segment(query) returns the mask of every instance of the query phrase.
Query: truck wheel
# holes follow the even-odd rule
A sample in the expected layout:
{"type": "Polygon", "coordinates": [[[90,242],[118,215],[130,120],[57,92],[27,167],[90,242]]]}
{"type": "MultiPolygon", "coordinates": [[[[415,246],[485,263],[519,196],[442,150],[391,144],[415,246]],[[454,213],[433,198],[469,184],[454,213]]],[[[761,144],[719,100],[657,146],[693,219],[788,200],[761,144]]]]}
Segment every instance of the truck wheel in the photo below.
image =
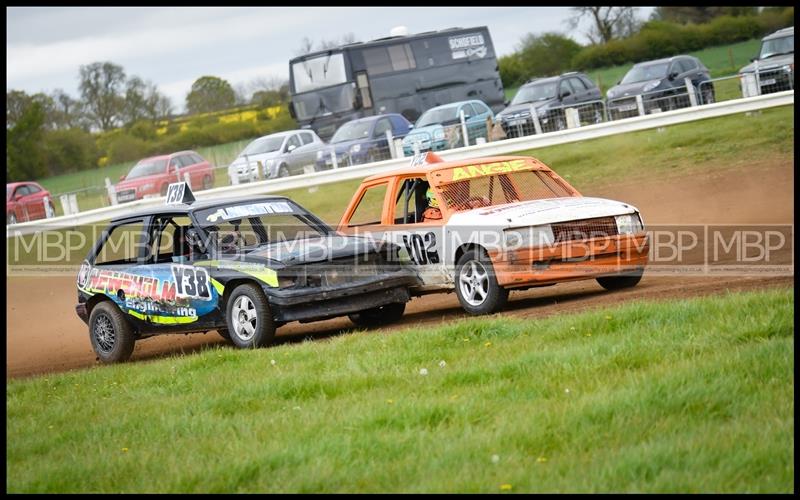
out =
{"type": "Polygon", "coordinates": [[[641,279],[643,274],[643,270],[639,270],[632,273],[614,276],[601,277],[597,278],[598,283],[604,288],[608,290],[617,290],[632,287],[638,284],[641,279]]]}
{"type": "Polygon", "coordinates": [[[490,314],[502,308],[507,301],[509,291],[498,285],[491,261],[485,251],[481,249],[466,251],[457,262],[455,272],[457,296],[462,307],[466,312],[472,315],[479,315],[490,314]]]}
{"type": "Polygon", "coordinates": [[[211,177],[207,175],[203,177],[202,184],[202,188],[203,190],[207,190],[211,188],[212,184],[211,177]]]}
{"type": "Polygon", "coordinates": [[[234,345],[240,348],[254,348],[267,346],[274,338],[276,329],[268,302],[262,290],[255,285],[247,283],[236,287],[227,301],[227,312],[226,317],[230,338],[234,345]]]}
{"type": "Polygon", "coordinates": [[[349,319],[357,326],[368,328],[375,327],[395,322],[401,319],[405,309],[405,303],[394,303],[348,315],[349,319]]]}
{"type": "Polygon", "coordinates": [[[134,349],[135,338],[133,329],[117,306],[110,301],[102,301],[93,308],[89,320],[89,333],[92,346],[101,362],[106,363],[124,362],[129,359],[134,349]]]}

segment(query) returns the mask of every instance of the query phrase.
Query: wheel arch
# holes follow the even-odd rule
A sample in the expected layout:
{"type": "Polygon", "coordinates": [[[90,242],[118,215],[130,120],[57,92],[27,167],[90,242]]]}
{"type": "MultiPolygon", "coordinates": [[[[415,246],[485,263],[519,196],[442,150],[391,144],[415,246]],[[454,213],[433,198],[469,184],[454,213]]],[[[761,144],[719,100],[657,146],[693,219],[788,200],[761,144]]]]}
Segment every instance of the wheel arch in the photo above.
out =
{"type": "Polygon", "coordinates": [[[478,243],[470,242],[472,243],[465,243],[459,246],[456,250],[454,256],[453,265],[457,264],[460,258],[467,252],[471,250],[482,250],[486,253],[486,249],[478,243]]]}

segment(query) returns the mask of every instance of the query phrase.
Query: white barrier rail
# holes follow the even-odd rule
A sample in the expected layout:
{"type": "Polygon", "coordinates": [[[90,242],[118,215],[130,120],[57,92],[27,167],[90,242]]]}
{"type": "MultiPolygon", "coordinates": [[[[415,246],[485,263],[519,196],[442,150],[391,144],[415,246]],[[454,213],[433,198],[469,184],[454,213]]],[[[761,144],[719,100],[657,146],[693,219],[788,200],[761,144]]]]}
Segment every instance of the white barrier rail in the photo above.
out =
{"type": "MultiPolygon", "coordinates": [[[[794,105],[794,90],[726,101],[696,107],[692,107],[558,131],[503,140],[438,152],[443,159],[450,161],[486,156],[502,155],[516,152],[666,126],[698,120],[786,105],[794,105]]],[[[411,158],[401,158],[281,178],[216,188],[193,193],[198,200],[208,200],[239,196],[254,196],[322,185],[341,181],[357,179],[407,166],[411,158]]],[[[71,227],[103,221],[130,214],[138,209],[163,204],[163,198],[157,197],[87,211],[75,214],[5,226],[7,238],[52,229],[71,227]]]]}

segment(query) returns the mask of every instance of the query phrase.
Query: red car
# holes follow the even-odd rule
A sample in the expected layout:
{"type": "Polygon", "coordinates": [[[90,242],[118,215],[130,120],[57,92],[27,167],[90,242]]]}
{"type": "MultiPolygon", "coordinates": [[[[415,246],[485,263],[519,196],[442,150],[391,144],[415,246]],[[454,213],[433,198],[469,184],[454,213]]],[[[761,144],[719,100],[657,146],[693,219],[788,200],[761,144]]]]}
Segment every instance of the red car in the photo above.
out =
{"type": "Polygon", "coordinates": [[[190,177],[190,183],[193,190],[210,189],[214,183],[214,172],[211,164],[194,151],[182,151],[167,155],[155,156],[140,160],[131,170],[128,174],[120,177],[120,181],[115,187],[118,202],[127,202],[141,199],[146,195],[166,195],[168,185],[173,182],[184,181],[184,174],[188,172],[190,177]]]}
{"type": "Polygon", "coordinates": [[[37,183],[33,182],[17,182],[7,184],[7,224],[14,224],[18,222],[24,222],[43,218],[47,217],[45,202],[45,197],[53,216],[55,213],[55,208],[50,193],[37,183]]]}

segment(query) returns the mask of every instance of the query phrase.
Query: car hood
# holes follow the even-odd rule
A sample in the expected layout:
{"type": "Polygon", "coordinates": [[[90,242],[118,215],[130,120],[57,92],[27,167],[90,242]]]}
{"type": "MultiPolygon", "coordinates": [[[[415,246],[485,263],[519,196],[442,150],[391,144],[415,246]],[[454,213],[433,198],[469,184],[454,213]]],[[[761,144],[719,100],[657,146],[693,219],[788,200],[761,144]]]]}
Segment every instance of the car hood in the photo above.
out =
{"type": "Polygon", "coordinates": [[[455,214],[449,220],[448,225],[453,225],[480,228],[486,226],[503,229],[514,227],[540,225],[568,221],[627,214],[638,212],[637,208],[627,203],[607,199],[587,197],[564,197],[520,202],[476,209],[455,214]]]}
{"type": "Polygon", "coordinates": [[[607,96],[612,99],[620,98],[642,94],[644,86],[651,82],[655,81],[655,79],[646,81],[617,85],[610,88],[607,93],[607,96]]]}
{"type": "Polygon", "coordinates": [[[159,175],[155,175],[151,176],[139,177],[132,179],[125,179],[115,184],[115,190],[117,191],[139,187],[140,186],[151,182],[155,182],[159,175]]]}
{"type": "Polygon", "coordinates": [[[230,166],[243,166],[247,164],[249,157],[249,162],[253,165],[259,161],[264,161],[282,156],[278,150],[274,152],[266,153],[250,155],[246,158],[242,156],[237,157],[231,164],[230,166]]]}
{"type": "Polygon", "coordinates": [[[279,242],[269,244],[247,254],[244,259],[247,262],[257,262],[261,263],[268,262],[281,265],[278,267],[318,262],[347,257],[353,257],[376,251],[375,241],[371,239],[351,236],[343,236],[333,234],[325,237],[279,242]]]}
{"type": "MultiPolygon", "coordinates": [[[[774,69],[789,64],[793,64],[794,60],[793,54],[784,54],[786,55],[776,56],[763,60],[759,60],[758,63],[759,71],[774,69]]],[[[754,62],[740,69],[739,73],[754,73],[756,64],[754,62]]]]}
{"type": "Polygon", "coordinates": [[[509,106],[497,114],[496,118],[501,118],[508,117],[517,113],[525,112],[526,113],[530,111],[531,106],[537,109],[545,107],[551,104],[555,99],[555,98],[538,101],[521,103],[509,106]]]}

